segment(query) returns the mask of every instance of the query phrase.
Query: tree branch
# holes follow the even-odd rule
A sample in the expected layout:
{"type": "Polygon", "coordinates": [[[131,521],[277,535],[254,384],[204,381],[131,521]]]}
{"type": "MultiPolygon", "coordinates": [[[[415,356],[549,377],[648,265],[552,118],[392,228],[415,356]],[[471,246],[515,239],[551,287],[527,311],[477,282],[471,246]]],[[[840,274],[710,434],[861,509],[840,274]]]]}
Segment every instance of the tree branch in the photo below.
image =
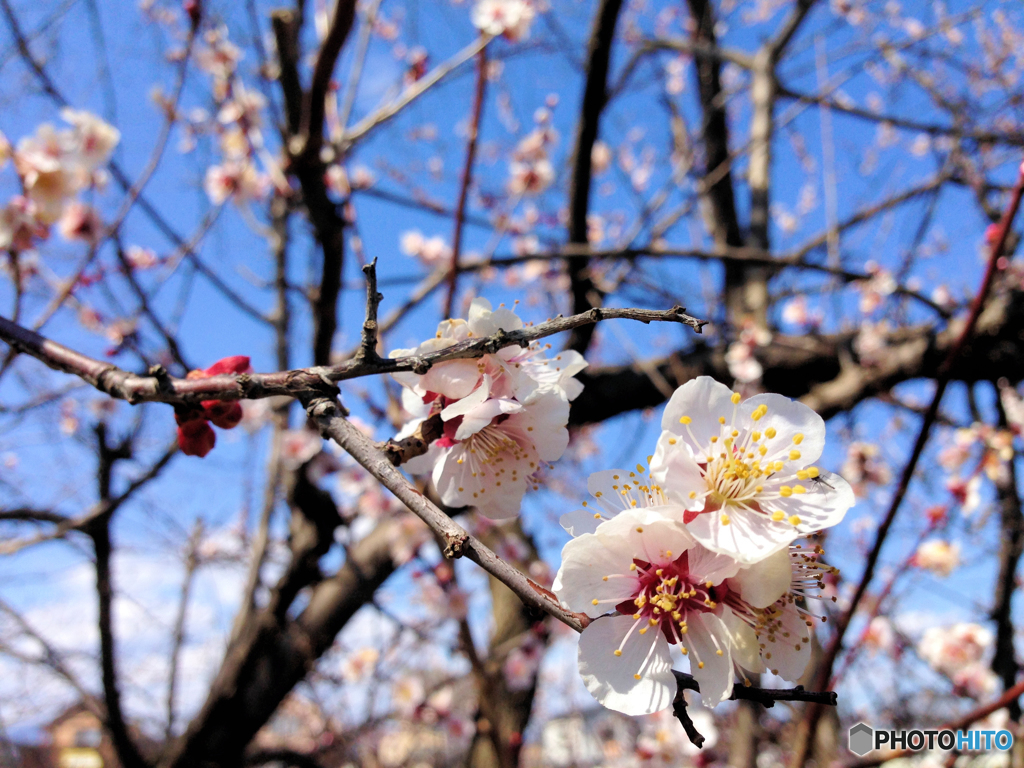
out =
{"type": "MultiPolygon", "coordinates": [[[[588,244],[588,226],[587,221],[592,173],[592,150],[598,136],[601,114],[607,102],[607,79],[616,26],[623,0],[600,0],[591,29],[585,83],[573,154],[568,206],[569,211],[568,236],[570,244],[588,244]]],[[[604,302],[589,272],[588,260],[582,256],[569,258],[567,264],[570,280],[574,313],[582,313],[592,307],[599,307],[604,302]]],[[[573,330],[567,347],[582,353],[589,347],[594,330],[590,325],[573,330]]]]}
{"type": "Polygon", "coordinates": [[[608,319],[630,319],[645,323],[672,322],[690,326],[698,333],[707,322],[685,314],[684,308],[678,306],[665,311],[627,308],[595,308],[585,313],[566,317],[560,317],[515,331],[501,331],[491,336],[467,340],[425,355],[383,359],[364,359],[358,355],[336,366],[322,366],[265,374],[220,375],[202,379],[180,379],[169,376],[162,368],[156,366],[148,377],[132,374],[111,364],[90,358],[0,317],[0,338],[18,351],[34,357],[53,369],[78,376],[97,389],[111,396],[131,403],[158,402],[195,406],[203,400],[259,399],[279,395],[301,398],[318,395],[337,382],[365,376],[409,370],[424,373],[437,363],[458,359],[475,359],[512,345],[525,346],[536,340],[608,319]]]}

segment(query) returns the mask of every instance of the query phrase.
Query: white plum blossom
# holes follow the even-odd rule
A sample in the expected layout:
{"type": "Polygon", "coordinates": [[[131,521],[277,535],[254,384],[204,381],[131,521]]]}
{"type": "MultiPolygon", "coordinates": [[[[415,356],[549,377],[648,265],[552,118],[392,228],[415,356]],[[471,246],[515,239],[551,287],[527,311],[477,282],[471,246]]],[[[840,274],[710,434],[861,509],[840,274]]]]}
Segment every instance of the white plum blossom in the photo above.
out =
{"type": "Polygon", "coordinates": [[[700,377],[683,385],[673,394],[662,418],[663,431],[651,464],[651,478],[667,499],[684,510],[683,520],[694,537],[712,551],[731,554],[743,563],[754,563],[788,546],[795,538],[838,524],[855,501],[850,485],[838,475],[823,472],[813,463],[821,456],[826,431],[823,420],[809,407],[776,394],[760,394],[741,402],[741,396],[709,377],[700,377]]]}
{"type": "MultiPolygon", "coordinates": [[[[801,676],[810,658],[810,633],[816,617],[800,602],[819,597],[824,588],[823,576],[836,570],[820,561],[824,553],[820,548],[806,549],[797,545],[782,550],[752,565],[736,564],[737,571],[719,586],[708,587],[708,598],[715,603],[714,613],[723,621],[728,631],[732,660],[735,667],[758,673],[768,670],[789,680],[796,680],[801,676]]],[[[573,537],[607,532],[611,519],[645,510],[680,524],[685,510],[665,500],[659,487],[647,484],[642,466],[635,471],[615,469],[591,474],[587,486],[595,502],[584,502],[584,508],[562,516],[560,522],[573,537]]]]}
{"type": "Polygon", "coordinates": [[[525,0],[478,0],[471,13],[472,24],[483,33],[492,37],[502,35],[512,43],[528,39],[531,24],[535,15],[534,6],[525,0]]]}
{"type": "MultiPolygon", "coordinates": [[[[432,472],[433,481],[444,503],[451,506],[476,505],[485,516],[499,520],[517,515],[525,491],[536,484],[534,478],[542,463],[558,460],[567,446],[569,403],[583,388],[573,377],[587,365],[580,354],[569,350],[550,358],[545,355],[548,348],[535,344],[525,348],[514,344],[479,359],[459,359],[436,364],[425,374],[402,372],[393,375],[404,387],[403,404],[412,417],[399,434],[399,438],[412,434],[425,419],[438,413],[443,423],[443,435],[432,443],[427,453],[405,464],[410,473],[432,472]]],[[[474,299],[467,320],[446,320],[439,325],[437,335],[413,349],[393,350],[392,357],[428,354],[465,340],[522,329],[522,321],[513,311],[503,307],[494,310],[485,298],[474,299]]]]}
{"type": "Polygon", "coordinates": [[[691,672],[699,683],[703,704],[713,707],[731,696],[734,675],[729,629],[716,612],[713,588],[736,573],[740,565],[731,557],[712,553],[701,547],[680,523],[665,517],[658,507],[626,511],[566,544],[552,590],[568,608],[595,618],[581,634],[578,655],[580,673],[588,690],[603,706],[631,715],[651,714],[671,706],[677,688],[672,669],[670,645],[677,645],[690,660],[691,672]]]}

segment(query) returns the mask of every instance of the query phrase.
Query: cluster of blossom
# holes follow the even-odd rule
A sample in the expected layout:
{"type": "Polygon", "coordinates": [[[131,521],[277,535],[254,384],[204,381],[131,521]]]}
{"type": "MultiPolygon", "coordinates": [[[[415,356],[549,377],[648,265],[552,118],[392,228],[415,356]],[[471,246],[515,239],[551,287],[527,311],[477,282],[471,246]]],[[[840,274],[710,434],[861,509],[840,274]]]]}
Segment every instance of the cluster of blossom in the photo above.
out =
{"type": "MultiPolygon", "coordinates": [[[[216,442],[216,435],[210,425],[211,423],[222,429],[232,429],[240,423],[243,417],[243,411],[241,403],[237,401],[225,401],[212,400],[202,401],[198,410],[176,412],[178,446],[185,455],[203,457],[212,450],[216,442]]],[[[187,379],[201,379],[224,374],[239,374],[251,371],[249,356],[231,356],[218,361],[206,369],[189,371],[187,379]]]]}
{"type": "Polygon", "coordinates": [[[648,714],[670,707],[677,690],[671,667],[671,646],[679,646],[700,686],[702,702],[710,708],[729,698],[736,678],[768,670],[788,680],[798,680],[809,660],[814,616],[805,600],[821,596],[825,577],[836,570],[823,562],[821,548],[793,544],[796,539],[838,524],[855,501],[852,489],[843,479],[814,466],[824,447],[825,424],[810,408],[779,395],[763,394],[746,399],[706,376],[682,385],[669,400],[662,421],[662,432],[648,470],[608,470],[591,475],[587,487],[595,502],[562,517],[561,523],[574,538],[566,544],[553,590],[566,607],[594,618],[579,639],[579,669],[587,688],[602,705],[630,715],[648,714]]]}
{"type": "MultiPolygon", "coordinates": [[[[270,177],[282,175],[276,163],[264,147],[261,133],[262,113],[266,106],[266,99],[256,91],[247,89],[237,76],[237,66],[242,54],[241,50],[228,40],[226,27],[217,27],[207,31],[196,54],[197,66],[212,77],[214,99],[218,107],[213,129],[218,135],[222,161],[209,167],[205,176],[204,187],[209,199],[217,206],[230,199],[239,204],[263,198],[271,187],[270,177]],[[255,159],[257,154],[271,173],[260,171],[255,159]]],[[[192,130],[201,129],[206,122],[204,112],[200,109],[197,120],[193,120],[192,130]]],[[[185,150],[195,145],[190,134],[186,134],[185,150]]]]}
{"type": "Polygon", "coordinates": [[[856,287],[861,291],[860,310],[863,314],[871,314],[881,305],[888,296],[895,292],[897,285],[893,275],[875,262],[870,261],[865,264],[865,271],[871,276],[866,280],[857,282],[856,287]]]}
{"type": "MultiPolygon", "coordinates": [[[[1013,441],[1016,428],[1013,424],[1007,411],[1009,429],[978,423],[953,431],[953,440],[939,453],[938,462],[947,472],[946,487],[964,515],[969,515],[978,509],[981,503],[981,490],[983,479],[987,479],[991,482],[1008,481],[1009,463],[1014,457],[1013,441]]],[[[1013,395],[1004,388],[1001,394],[1003,401],[1010,401],[1013,395]]]]}
{"type": "Polygon", "coordinates": [[[745,322],[737,340],[732,343],[726,351],[725,358],[730,374],[739,384],[749,384],[760,380],[763,374],[763,368],[754,353],[757,347],[766,346],[771,342],[772,336],[770,332],[752,322],[745,322]]]}
{"type": "MultiPolygon", "coordinates": [[[[583,389],[574,376],[587,365],[581,355],[570,350],[547,358],[548,346],[533,344],[526,348],[513,345],[477,359],[458,359],[436,364],[424,375],[406,372],[392,374],[403,387],[403,406],[411,417],[397,436],[398,440],[414,433],[424,420],[438,414],[443,422],[443,436],[433,442],[425,455],[411,459],[405,466],[411,473],[432,473],[434,484],[444,504],[455,507],[473,505],[489,518],[500,519],[517,516],[525,492],[532,486],[544,463],[559,459],[567,445],[569,404],[583,389]]],[[[391,357],[421,355],[447,348],[462,341],[521,329],[524,325],[514,311],[502,306],[495,310],[485,298],[475,298],[470,307],[468,320],[454,319],[440,322],[436,336],[413,349],[393,350],[391,357]]]]}
{"type": "Polygon", "coordinates": [[[11,158],[23,192],[13,197],[0,212],[0,250],[26,251],[49,235],[50,227],[55,224],[65,238],[94,242],[102,230],[102,221],[93,208],[80,202],[77,197],[84,189],[104,187],[107,178],[103,168],[120,139],[120,133],[101,119],[87,112],[64,108],[60,115],[72,128],[58,130],[48,123],[40,126],[34,135],[22,138],[14,149],[5,137],[0,133],[0,169],[11,158]]]}
{"type": "Polygon", "coordinates": [[[544,192],[555,180],[555,169],[548,155],[558,140],[558,133],[551,124],[551,111],[546,107],[537,110],[535,116],[536,128],[520,140],[513,153],[509,168],[508,192],[514,197],[535,196],[544,192]]]}
{"type": "Polygon", "coordinates": [[[933,669],[950,678],[959,691],[973,698],[982,699],[994,693],[999,681],[984,660],[993,642],[992,633],[987,629],[977,624],[959,623],[949,627],[933,627],[928,629],[918,645],[918,653],[933,669]]]}
{"type": "Polygon", "coordinates": [[[439,235],[427,238],[418,230],[410,230],[402,234],[400,238],[400,249],[404,255],[416,258],[425,265],[432,268],[450,263],[452,254],[451,246],[439,235]]]}

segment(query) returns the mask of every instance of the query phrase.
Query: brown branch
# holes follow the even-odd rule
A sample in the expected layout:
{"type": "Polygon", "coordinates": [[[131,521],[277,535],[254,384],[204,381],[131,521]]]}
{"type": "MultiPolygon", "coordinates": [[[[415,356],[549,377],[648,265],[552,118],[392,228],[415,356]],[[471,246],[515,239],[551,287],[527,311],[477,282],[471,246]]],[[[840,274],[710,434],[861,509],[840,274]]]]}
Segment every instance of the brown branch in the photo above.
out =
{"type": "MultiPolygon", "coordinates": [[[[623,0],[601,0],[595,14],[591,30],[586,70],[586,81],[576,131],[569,191],[568,239],[570,243],[584,245],[588,243],[588,229],[587,218],[592,177],[592,150],[598,136],[601,114],[607,102],[607,79],[616,26],[623,0]]],[[[584,257],[571,257],[567,263],[571,286],[573,313],[580,313],[602,304],[603,299],[589,272],[588,260],[584,257]]],[[[590,343],[594,330],[590,325],[576,330],[571,334],[567,347],[581,353],[585,352],[590,343]]]]}
{"type": "Polygon", "coordinates": [[[348,550],[345,562],[336,573],[312,586],[305,609],[293,620],[286,619],[280,610],[280,601],[275,598],[248,621],[241,634],[229,647],[222,665],[210,687],[206,701],[183,735],[173,742],[167,756],[157,764],[162,768],[190,768],[203,764],[236,764],[254,735],[268,720],[289,691],[306,676],[319,657],[330,648],[337,634],[360,608],[372,601],[373,595],[396,568],[390,552],[397,532],[387,520],[348,550]]]}
{"type": "Polygon", "coordinates": [[[314,69],[306,107],[304,111],[305,154],[319,154],[323,141],[323,128],[326,105],[326,96],[330,87],[335,65],[355,19],[356,0],[338,0],[335,5],[332,21],[328,33],[321,46],[314,69]]]}
{"type": "Polygon", "coordinates": [[[465,159],[461,177],[459,194],[456,207],[451,260],[448,279],[448,292],[445,304],[444,316],[452,317],[459,273],[459,262],[466,211],[477,147],[485,97],[487,77],[487,49],[482,47],[477,56],[477,75],[468,133],[465,159]]]}
{"type": "MultiPolygon", "coordinates": [[[[1012,614],[1012,602],[1016,587],[1016,574],[1018,565],[1024,549],[1024,520],[1017,483],[1016,460],[1015,456],[1004,463],[996,478],[995,483],[1000,521],[1000,533],[999,572],[996,578],[991,616],[996,625],[995,651],[991,663],[992,671],[1002,679],[1004,690],[1010,690],[1016,681],[1020,666],[1017,660],[1014,642],[1015,630],[1012,614]]],[[[1008,706],[1010,718],[1016,722],[1020,721],[1022,712],[1018,700],[1013,700],[1008,706]]],[[[999,417],[999,426],[1003,429],[1007,428],[1006,416],[997,392],[996,401],[999,417]]]]}
{"type": "MultiPolygon", "coordinates": [[[[86,530],[94,544],[101,660],[101,675],[106,713],[105,724],[109,732],[120,764],[128,768],[148,768],[129,732],[122,708],[117,668],[116,640],[113,625],[113,602],[114,592],[111,571],[112,546],[110,536],[110,512],[93,520],[86,530]]],[[[101,422],[96,429],[99,457],[98,477],[100,502],[109,502],[112,471],[116,461],[131,458],[130,445],[127,441],[115,447],[108,444],[105,423],[101,422]]]]}
{"type": "Polygon", "coordinates": [[[665,311],[627,308],[595,308],[583,314],[557,318],[515,331],[501,331],[491,336],[467,340],[425,355],[383,359],[364,359],[358,355],[338,365],[322,366],[263,374],[220,375],[202,379],[180,379],[171,377],[160,367],[154,368],[149,376],[133,374],[108,363],[90,358],[0,317],[0,338],[18,351],[34,357],[53,369],[77,376],[106,394],[132,403],[153,402],[194,405],[204,400],[258,399],[279,395],[302,398],[319,395],[338,382],[364,376],[401,371],[425,373],[435,364],[456,359],[475,359],[512,345],[525,346],[536,340],[608,319],[630,319],[645,323],[672,322],[690,326],[699,333],[706,322],[685,314],[684,308],[678,306],[665,311]]]}
{"type": "MultiPolygon", "coordinates": [[[[842,648],[843,638],[872,578],[885,541],[906,494],[938,413],[940,403],[952,376],[953,366],[963,349],[973,335],[995,278],[998,260],[1002,256],[1011,227],[1024,194],[1024,165],[1022,165],[1014,189],[994,237],[991,241],[988,263],[980,286],[974,298],[968,318],[937,373],[936,388],[927,412],[924,416],[910,456],[905,466],[887,512],[877,530],[875,540],[867,556],[863,573],[846,609],[835,623],[834,634],[824,653],[815,676],[815,687],[825,688],[829,683],[835,662],[842,648]]],[[[806,710],[797,730],[790,765],[794,768],[800,768],[803,764],[821,712],[821,707],[810,705],[806,710]]]]}
{"type": "MultiPolygon", "coordinates": [[[[704,147],[705,168],[698,190],[706,203],[705,212],[706,227],[712,238],[717,250],[744,245],[737,214],[731,168],[728,125],[720,78],[721,62],[716,58],[702,55],[698,52],[695,56],[698,90],[702,114],[700,137],[704,147]]],[[[715,7],[707,0],[687,0],[695,24],[692,38],[703,47],[717,48],[715,7]]],[[[725,273],[726,306],[732,323],[741,314],[744,306],[743,289],[749,269],[746,265],[726,264],[725,273]]]]}
{"type": "MultiPolygon", "coordinates": [[[[813,702],[825,706],[837,706],[838,700],[837,694],[832,691],[807,691],[802,686],[786,689],[770,689],[736,683],[728,700],[742,700],[755,702],[766,708],[772,708],[777,701],[813,702]]],[[[704,738],[697,730],[686,712],[685,690],[689,690],[700,693],[699,682],[691,675],[673,669],[677,685],[677,692],[673,705],[673,712],[684,728],[690,741],[699,748],[703,746],[704,738]]]]}

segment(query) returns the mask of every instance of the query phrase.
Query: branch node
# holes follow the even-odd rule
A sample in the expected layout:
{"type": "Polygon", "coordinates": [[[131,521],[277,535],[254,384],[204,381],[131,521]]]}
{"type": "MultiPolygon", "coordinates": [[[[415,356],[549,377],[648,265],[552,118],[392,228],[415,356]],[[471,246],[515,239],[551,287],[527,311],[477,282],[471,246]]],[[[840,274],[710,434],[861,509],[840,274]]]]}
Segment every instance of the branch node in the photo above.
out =
{"type": "Polygon", "coordinates": [[[462,557],[464,553],[463,549],[470,538],[464,530],[458,533],[449,533],[445,534],[446,545],[443,552],[444,557],[450,560],[462,557]]]}
{"type": "Polygon", "coordinates": [[[329,418],[340,415],[346,418],[349,414],[348,410],[339,402],[332,397],[319,396],[309,399],[306,405],[307,412],[312,419],[329,418]]]}

